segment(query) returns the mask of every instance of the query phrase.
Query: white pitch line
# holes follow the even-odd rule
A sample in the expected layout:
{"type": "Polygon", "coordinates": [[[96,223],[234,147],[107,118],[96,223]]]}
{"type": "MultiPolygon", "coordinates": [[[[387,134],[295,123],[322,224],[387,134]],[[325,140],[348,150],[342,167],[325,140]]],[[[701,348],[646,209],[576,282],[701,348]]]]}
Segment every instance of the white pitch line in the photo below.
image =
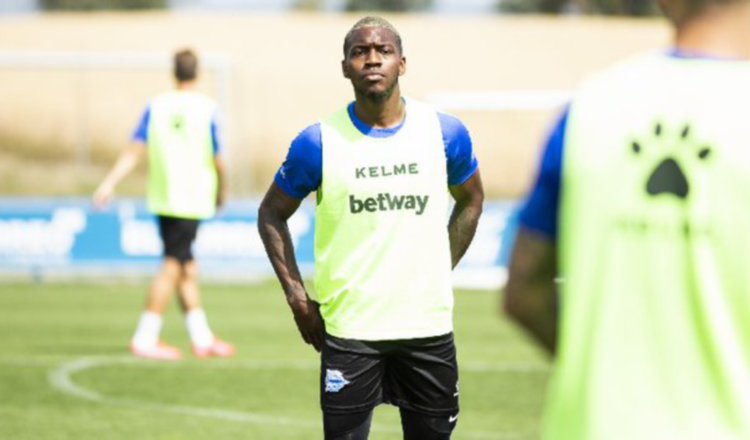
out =
{"type": "MultiPolygon", "coordinates": [[[[217,362],[212,364],[212,368],[240,369],[267,370],[276,370],[280,369],[287,370],[314,371],[319,370],[320,366],[319,362],[311,361],[287,360],[249,360],[241,361],[223,362],[217,362]]],[[[484,362],[459,362],[459,372],[478,373],[545,373],[550,371],[550,367],[540,363],[516,363],[496,364],[484,362]]],[[[153,362],[147,364],[159,367],[163,367],[164,363],[157,363],[153,362]]]]}
{"type": "MultiPolygon", "coordinates": [[[[169,405],[131,399],[110,397],[83,387],[74,382],[73,376],[84,371],[105,366],[123,364],[137,365],[141,367],[148,366],[180,366],[176,362],[170,364],[138,360],[131,357],[115,356],[105,357],[83,357],[64,363],[50,372],[48,378],[52,387],[63,393],[96,403],[127,407],[147,411],[153,411],[210,418],[262,425],[272,425],[291,428],[314,429],[321,429],[321,423],[291,418],[265,415],[256,413],[177,405],[169,405]]],[[[282,369],[315,370],[320,366],[315,362],[271,360],[272,361],[245,361],[229,363],[214,363],[211,367],[233,367],[247,369],[282,369]]],[[[468,365],[468,371],[491,372],[546,372],[546,367],[535,364],[516,364],[498,365],[477,363],[468,365]]],[[[461,433],[463,438],[482,440],[517,440],[519,435],[508,433],[470,431],[461,433]]],[[[386,433],[401,433],[400,429],[374,425],[371,430],[386,433]]],[[[467,366],[462,366],[462,370],[467,370],[467,366]]]]}
{"type": "Polygon", "coordinates": [[[97,366],[97,362],[89,358],[85,358],[66,363],[49,373],[49,380],[53,387],[67,394],[87,400],[98,402],[104,401],[104,397],[98,393],[87,390],[76,385],[72,380],[72,375],[77,372],[97,366]]]}
{"type": "Polygon", "coordinates": [[[70,359],[71,355],[25,355],[23,356],[0,356],[0,365],[28,367],[50,367],[58,364],[62,361],[70,359]]]}
{"type": "Polygon", "coordinates": [[[550,371],[550,367],[544,364],[528,362],[524,363],[514,363],[496,364],[484,362],[467,362],[463,363],[459,362],[459,373],[463,372],[480,373],[546,373],[550,371]]]}
{"type": "MultiPolygon", "coordinates": [[[[211,364],[211,368],[222,369],[280,370],[317,371],[321,368],[319,362],[311,361],[287,360],[250,360],[225,362],[218,360],[211,364]]],[[[508,373],[546,373],[550,371],[550,366],[538,363],[517,363],[497,364],[482,362],[459,362],[459,373],[497,373],[501,374],[508,373]]],[[[140,367],[164,368],[169,367],[183,367],[189,365],[199,365],[195,363],[174,363],[146,362],[131,358],[122,358],[132,360],[132,363],[138,363],[140,367]]],[[[1,358],[0,363],[4,363],[1,358]]]]}
{"type": "Polygon", "coordinates": [[[84,371],[104,366],[122,364],[131,364],[148,365],[149,363],[119,356],[117,357],[96,357],[82,358],[66,363],[51,371],[48,377],[52,386],[63,393],[98,403],[130,407],[150,411],[155,411],[194,416],[207,417],[225,420],[266,425],[273,425],[300,428],[319,428],[319,423],[303,421],[298,419],[263,415],[254,413],[177,405],[167,405],[136,400],[110,397],[84,388],[74,382],[71,376],[84,371]]]}

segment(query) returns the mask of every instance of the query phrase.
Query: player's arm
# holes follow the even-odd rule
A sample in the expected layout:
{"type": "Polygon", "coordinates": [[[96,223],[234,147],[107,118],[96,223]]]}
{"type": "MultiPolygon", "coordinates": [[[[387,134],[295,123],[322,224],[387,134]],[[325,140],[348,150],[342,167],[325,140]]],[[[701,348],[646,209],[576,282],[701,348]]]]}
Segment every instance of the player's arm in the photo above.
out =
{"type": "Polygon", "coordinates": [[[225,163],[221,156],[222,155],[215,155],[213,161],[217,177],[217,183],[216,206],[218,209],[222,209],[228,197],[227,172],[225,163]]]}
{"type": "Polygon", "coordinates": [[[288,226],[287,221],[298,208],[303,200],[309,193],[318,189],[322,180],[322,151],[321,136],[319,124],[315,124],[302,131],[292,143],[286,159],[276,175],[260,206],[258,217],[258,226],[260,235],[271,263],[281,284],[299,331],[304,341],[320,352],[324,334],[324,326],[317,303],[309,298],[299,271],[288,226]]]}
{"type": "Polygon", "coordinates": [[[504,310],[539,342],[553,356],[556,350],[558,321],[558,298],[555,280],[557,273],[556,244],[547,236],[522,227],[517,235],[509,269],[509,274],[504,293],[504,310]]]}
{"type": "Polygon", "coordinates": [[[457,185],[449,186],[450,192],[455,201],[448,227],[452,263],[452,267],[456,266],[467,250],[474,236],[482,210],[484,198],[484,192],[479,170],[476,170],[473,176],[461,185],[457,185]]]}
{"type": "Polygon", "coordinates": [[[300,333],[305,342],[312,345],[319,352],[323,342],[324,327],[318,308],[318,304],[309,298],[297,265],[291,236],[288,228],[287,221],[298,208],[302,201],[289,196],[274,182],[267,192],[260,206],[258,214],[258,226],[260,235],[271,263],[280,282],[300,333]]]}
{"type": "Polygon", "coordinates": [[[96,208],[102,209],[106,207],[113,197],[115,188],[123,178],[129,174],[140,161],[145,154],[146,149],[144,144],[140,142],[134,141],[121,152],[114,165],[102,181],[93,194],[93,202],[96,208]]]}
{"type": "Polygon", "coordinates": [[[452,266],[456,266],[467,250],[474,236],[482,210],[484,198],[484,193],[477,160],[473,150],[473,142],[467,129],[459,119],[448,114],[438,113],[447,161],[446,166],[449,190],[455,202],[450,218],[448,227],[452,266]]]}
{"type": "Polygon", "coordinates": [[[99,209],[104,209],[109,203],[113,197],[115,188],[123,178],[131,172],[145,154],[147,144],[151,111],[150,104],[145,110],[132,136],[132,142],[120,154],[114,165],[94,192],[92,199],[94,206],[99,209]]]}
{"type": "Polygon", "coordinates": [[[211,121],[211,130],[213,154],[213,162],[217,178],[216,209],[221,209],[225,204],[228,197],[228,188],[227,169],[226,164],[223,159],[223,154],[224,146],[219,127],[219,115],[215,112],[211,121]]]}
{"type": "Polygon", "coordinates": [[[537,179],[529,197],[519,215],[521,225],[515,244],[511,259],[503,303],[504,310],[537,340],[553,356],[556,350],[558,325],[558,294],[555,280],[558,275],[557,255],[556,250],[560,193],[562,176],[562,166],[564,142],[567,123],[567,109],[550,136],[545,149],[537,179]]]}

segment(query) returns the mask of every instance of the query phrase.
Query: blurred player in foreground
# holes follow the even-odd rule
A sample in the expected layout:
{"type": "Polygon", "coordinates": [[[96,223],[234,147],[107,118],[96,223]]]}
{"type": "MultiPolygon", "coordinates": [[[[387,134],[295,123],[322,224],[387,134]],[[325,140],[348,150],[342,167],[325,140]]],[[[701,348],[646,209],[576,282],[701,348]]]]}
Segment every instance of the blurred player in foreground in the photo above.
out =
{"type": "Polygon", "coordinates": [[[675,46],[667,52],[641,57],[598,75],[582,87],[549,140],[536,185],[521,215],[522,228],[514,251],[505,296],[505,309],[557,359],[543,425],[543,439],[597,440],[642,439],[675,440],[707,440],[750,439],[750,239],[750,122],[750,0],[661,0],[661,6],[676,28],[675,46]]]}
{"type": "Polygon", "coordinates": [[[191,50],[182,50],[174,55],[174,73],[177,89],[157,96],[150,102],[133,136],[133,143],[122,152],[114,166],[96,190],[93,199],[95,206],[103,209],[112,199],[115,187],[135,166],[144,155],[148,155],[149,169],[148,204],[150,210],[158,217],[159,229],[164,249],[164,260],[162,268],[151,285],[145,309],[142,314],[130,346],[132,353],[139,357],[161,360],[176,360],[182,357],[180,350],[161,342],[159,338],[165,310],[176,289],[185,316],[194,355],[200,358],[232,356],[235,351],[233,346],[215,337],[210,328],[202,306],[198,281],[198,267],[191,250],[201,220],[209,218],[223,205],[226,197],[225,167],[220,157],[221,149],[216,120],[217,107],[213,100],[196,91],[198,59],[191,50]]]}
{"type": "Polygon", "coordinates": [[[472,240],[482,208],[483,190],[468,131],[458,119],[439,113],[424,104],[401,96],[398,79],[407,69],[400,36],[391,24],[378,17],[366,17],[355,24],[345,37],[342,70],[353,86],[356,100],[328,118],[307,128],[293,141],[288,156],[264,198],[259,213],[259,229],[268,254],[281,283],[303,339],[321,353],[321,398],[326,439],[366,440],[374,407],[383,402],[399,406],[405,440],[449,439],[458,417],[458,374],[452,328],[453,293],[451,286],[451,270],[460,260],[472,240]],[[298,270],[286,222],[307,195],[317,190],[315,245],[317,302],[309,297],[298,270]],[[448,222],[449,192],[456,202],[448,222]]]}

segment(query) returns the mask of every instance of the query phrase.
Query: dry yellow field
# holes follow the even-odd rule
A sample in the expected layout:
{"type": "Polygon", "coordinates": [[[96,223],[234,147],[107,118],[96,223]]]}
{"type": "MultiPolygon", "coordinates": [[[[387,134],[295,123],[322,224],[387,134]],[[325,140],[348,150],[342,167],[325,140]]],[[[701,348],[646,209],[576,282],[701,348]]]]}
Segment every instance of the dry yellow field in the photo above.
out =
{"type": "MultiPolygon", "coordinates": [[[[291,141],[300,130],[348,102],[352,96],[349,83],[340,74],[342,36],[359,16],[334,14],[148,13],[55,14],[0,19],[0,172],[9,177],[0,189],[5,194],[82,194],[90,190],[128,138],[150,96],[171,85],[168,69],[119,69],[40,66],[38,58],[54,61],[54,55],[85,54],[93,59],[128,56],[168,55],[178,47],[190,46],[227,62],[222,80],[214,71],[206,73],[203,89],[221,99],[231,162],[231,187],[235,195],[250,196],[264,192],[291,141]],[[36,62],[1,63],[9,55],[37,56],[36,62]]],[[[389,15],[403,35],[408,68],[401,87],[406,95],[425,100],[436,93],[535,90],[573,90],[587,74],[629,55],[666,46],[670,34],[662,21],[592,18],[407,15],[389,15]]],[[[540,144],[557,109],[526,111],[455,110],[471,130],[490,197],[518,197],[530,183],[540,144]]],[[[136,194],[144,185],[133,178],[123,192],[136,194]]]]}

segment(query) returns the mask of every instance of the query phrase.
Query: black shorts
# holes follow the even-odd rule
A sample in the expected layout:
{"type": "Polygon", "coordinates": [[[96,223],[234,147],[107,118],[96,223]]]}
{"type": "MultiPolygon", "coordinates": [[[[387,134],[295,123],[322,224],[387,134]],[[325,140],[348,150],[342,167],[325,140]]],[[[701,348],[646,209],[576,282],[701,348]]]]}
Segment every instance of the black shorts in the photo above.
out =
{"type": "Polygon", "coordinates": [[[159,231],[163,244],[164,252],[164,256],[177,259],[181,263],[185,263],[193,260],[192,245],[196,237],[198,228],[200,221],[193,219],[187,219],[163,216],[158,216],[159,231]]]}
{"type": "Polygon", "coordinates": [[[330,414],[341,414],[370,410],[381,403],[388,403],[404,409],[432,416],[455,416],[458,412],[458,371],[453,333],[427,338],[383,341],[367,341],[344,339],[326,335],[321,355],[321,406],[324,412],[330,414]]]}

